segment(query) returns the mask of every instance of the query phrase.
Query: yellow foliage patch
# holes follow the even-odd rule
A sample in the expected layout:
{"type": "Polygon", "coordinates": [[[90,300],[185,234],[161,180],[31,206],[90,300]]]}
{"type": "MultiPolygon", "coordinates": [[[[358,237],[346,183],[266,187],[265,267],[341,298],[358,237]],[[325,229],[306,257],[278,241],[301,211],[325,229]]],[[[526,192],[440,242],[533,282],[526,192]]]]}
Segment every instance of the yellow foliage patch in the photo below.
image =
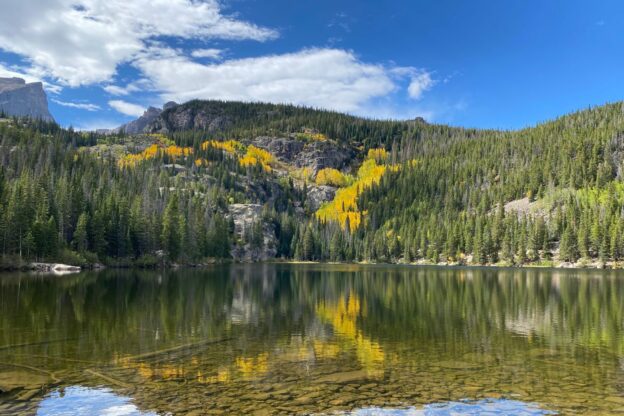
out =
{"type": "Polygon", "coordinates": [[[201,144],[201,149],[206,150],[210,147],[222,150],[230,154],[234,154],[238,151],[244,149],[244,145],[237,141],[233,140],[222,141],[210,140],[211,141],[206,141],[201,144]]]}
{"type": "Polygon", "coordinates": [[[170,146],[168,146],[163,152],[169,156],[176,157],[183,157],[191,155],[193,153],[193,149],[189,147],[181,147],[174,145],[170,146]]]}
{"type": "Polygon", "coordinates": [[[272,172],[271,164],[273,164],[275,160],[271,153],[263,149],[258,148],[252,145],[247,147],[247,151],[245,155],[239,160],[240,165],[244,167],[253,166],[260,164],[266,172],[272,172]]]}
{"type": "Polygon", "coordinates": [[[386,150],[383,148],[376,148],[374,149],[369,149],[367,156],[367,159],[373,159],[379,163],[385,162],[388,158],[388,154],[386,150]]]}
{"type": "Polygon", "coordinates": [[[300,133],[296,134],[296,138],[300,140],[309,141],[326,141],[328,140],[327,136],[321,133],[311,132],[302,132],[304,133],[300,133]]]}
{"type": "Polygon", "coordinates": [[[131,168],[146,160],[152,159],[158,156],[167,155],[175,159],[176,158],[189,156],[194,153],[192,147],[182,147],[174,145],[171,145],[164,147],[157,144],[152,144],[142,152],[137,154],[129,154],[120,159],[118,163],[119,167],[124,168],[131,168]]]}
{"type": "Polygon", "coordinates": [[[326,168],[319,171],[316,176],[315,183],[318,185],[327,185],[339,187],[345,187],[348,183],[348,178],[343,173],[336,169],[332,168],[326,168]]]}
{"type": "Polygon", "coordinates": [[[211,148],[218,149],[235,156],[239,158],[239,164],[244,167],[256,166],[254,165],[260,164],[267,173],[272,171],[271,165],[275,162],[275,158],[270,152],[252,145],[246,147],[246,146],[239,142],[234,140],[222,141],[211,140],[201,143],[201,149],[204,150],[211,148]]]}
{"type": "MultiPolygon", "coordinates": [[[[336,194],[333,200],[322,205],[316,213],[317,218],[323,222],[334,221],[339,223],[342,228],[346,228],[348,221],[350,231],[355,231],[359,226],[362,220],[363,213],[357,208],[357,199],[360,192],[370,187],[374,184],[378,183],[388,168],[386,165],[378,165],[375,159],[366,159],[358,171],[357,177],[351,185],[337,190],[336,194]]],[[[394,167],[389,168],[394,170],[394,167]]]]}

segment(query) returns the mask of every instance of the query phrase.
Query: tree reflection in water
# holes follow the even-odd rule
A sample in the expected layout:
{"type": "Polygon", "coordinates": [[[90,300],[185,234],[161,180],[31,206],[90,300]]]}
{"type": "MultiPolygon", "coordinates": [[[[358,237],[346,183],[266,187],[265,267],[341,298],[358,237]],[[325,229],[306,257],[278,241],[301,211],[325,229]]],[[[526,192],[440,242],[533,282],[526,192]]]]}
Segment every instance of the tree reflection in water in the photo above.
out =
{"type": "Polygon", "coordinates": [[[157,272],[109,271],[56,278],[10,275],[0,277],[0,381],[15,387],[0,399],[0,412],[14,410],[24,413],[36,408],[46,393],[60,386],[106,387],[128,398],[142,411],[220,413],[315,413],[387,408],[428,410],[422,406],[463,400],[510,399],[499,403],[528,402],[566,413],[609,414],[624,406],[621,396],[624,307],[624,277],[616,272],[585,272],[519,269],[514,270],[337,265],[229,265],[198,271],[157,272]]]}

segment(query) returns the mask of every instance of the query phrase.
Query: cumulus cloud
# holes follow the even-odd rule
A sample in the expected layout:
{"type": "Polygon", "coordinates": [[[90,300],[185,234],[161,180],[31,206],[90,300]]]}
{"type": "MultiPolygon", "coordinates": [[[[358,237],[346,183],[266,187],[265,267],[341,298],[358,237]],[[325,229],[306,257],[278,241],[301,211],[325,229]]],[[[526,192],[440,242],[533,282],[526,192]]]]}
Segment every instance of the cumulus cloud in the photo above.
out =
{"type": "Polygon", "coordinates": [[[135,91],[139,91],[139,90],[129,86],[127,87],[122,87],[115,85],[110,84],[112,85],[107,85],[103,87],[104,90],[112,95],[127,95],[135,91]]]}
{"type": "Polygon", "coordinates": [[[410,83],[408,87],[408,93],[411,98],[416,100],[422,97],[423,93],[431,89],[435,84],[435,82],[432,77],[430,73],[422,71],[412,75],[410,83]]]}
{"type": "Polygon", "coordinates": [[[112,100],[108,102],[111,107],[120,113],[131,116],[138,117],[144,114],[145,108],[142,106],[121,100],[112,100]]]}
{"type": "Polygon", "coordinates": [[[154,84],[155,88],[161,91],[163,100],[182,102],[196,98],[291,103],[351,112],[356,112],[371,99],[388,95],[398,89],[397,79],[415,72],[415,68],[389,68],[382,65],[362,62],[352,52],[338,49],[308,49],[293,53],[232,60],[209,64],[195,62],[174,49],[163,47],[154,47],[133,62],[154,84]]]}
{"type": "MultiPolygon", "coordinates": [[[[134,93],[147,92],[158,95],[164,101],[184,102],[194,98],[291,103],[367,115],[379,99],[393,96],[398,91],[405,92],[415,101],[436,84],[430,73],[422,69],[362,61],[352,51],[334,48],[311,48],[290,53],[223,60],[223,50],[214,48],[190,49],[189,44],[203,44],[210,39],[248,40],[265,41],[279,36],[277,32],[224,14],[218,0],[4,0],[3,12],[0,16],[0,49],[19,55],[29,66],[20,69],[32,79],[46,80],[46,89],[59,92],[59,85],[73,87],[96,84],[113,97],[131,97],[134,93]],[[122,65],[138,71],[139,80],[120,79],[117,70],[122,65]]],[[[124,100],[110,100],[109,106],[126,115],[141,116],[143,107],[124,100]]],[[[15,72],[0,65],[0,75],[15,72]]],[[[84,104],[63,101],[59,105],[75,106],[84,104]]]]}
{"type": "Polygon", "coordinates": [[[88,103],[84,103],[68,102],[55,99],[52,99],[53,102],[59,105],[72,108],[84,110],[89,111],[96,111],[101,109],[101,107],[95,104],[88,103]]]}
{"type": "Polygon", "coordinates": [[[160,37],[173,37],[185,39],[251,39],[261,41],[277,37],[275,30],[264,28],[223,15],[218,0],[132,0],[47,0],[43,2],[36,0],[5,0],[0,18],[0,49],[20,55],[31,63],[32,69],[63,84],[74,87],[110,80],[119,64],[130,61],[134,56],[144,50],[149,40],[160,37]]]}
{"type": "Polygon", "coordinates": [[[127,86],[122,86],[111,84],[103,86],[104,91],[105,91],[112,95],[119,96],[124,95],[122,96],[128,95],[135,92],[143,91],[152,89],[151,82],[145,78],[141,78],[126,85],[127,86]]]}
{"type": "Polygon", "coordinates": [[[223,52],[221,49],[210,48],[208,49],[199,49],[192,51],[191,56],[195,58],[204,58],[217,59],[221,59],[223,52]]]}

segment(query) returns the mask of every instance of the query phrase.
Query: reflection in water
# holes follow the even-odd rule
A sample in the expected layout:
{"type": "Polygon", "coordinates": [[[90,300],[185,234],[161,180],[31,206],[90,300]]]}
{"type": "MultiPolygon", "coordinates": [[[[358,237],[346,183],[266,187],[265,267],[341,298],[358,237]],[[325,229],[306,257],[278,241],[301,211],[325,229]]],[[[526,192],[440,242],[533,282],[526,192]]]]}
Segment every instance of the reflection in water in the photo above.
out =
{"type": "Polygon", "coordinates": [[[149,412],[142,412],[136,406],[131,403],[129,398],[119,396],[113,393],[110,389],[100,388],[86,388],[78,386],[74,386],[63,389],[63,391],[54,391],[43,399],[37,411],[37,416],[57,416],[61,415],[65,416],[77,416],[82,415],[87,416],[155,416],[155,413],[149,412]]]}
{"type": "MultiPolygon", "coordinates": [[[[355,295],[351,294],[331,304],[320,303],[316,309],[316,313],[321,321],[331,323],[335,332],[340,340],[340,345],[347,343],[349,350],[351,346],[355,351],[359,362],[364,369],[366,369],[369,375],[383,376],[383,370],[384,354],[382,348],[377,342],[373,342],[364,335],[361,330],[357,330],[357,317],[362,314],[360,299],[355,295]]],[[[315,347],[324,352],[329,348],[321,342],[315,347]]]]}
{"type": "Polygon", "coordinates": [[[412,408],[404,409],[388,409],[374,408],[360,409],[344,414],[351,416],[448,416],[452,415],[463,416],[492,415],[536,416],[543,415],[552,415],[557,413],[542,409],[533,404],[527,404],[522,402],[509,400],[480,400],[482,401],[471,402],[465,401],[434,404],[425,406],[421,409],[412,408]]]}
{"type": "Polygon", "coordinates": [[[402,409],[421,413],[494,408],[494,414],[539,414],[541,408],[564,413],[615,414],[624,408],[623,372],[624,352],[624,277],[618,273],[539,270],[513,270],[335,265],[231,265],[200,271],[157,272],[109,271],[51,278],[20,275],[0,276],[0,391],[0,414],[32,414],[38,408],[40,412],[65,398],[49,391],[80,385],[86,398],[103,392],[133,398],[120,406],[135,406],[145,412],[215,414],[317,414],[355,411],[358,415],[402,409]],[[522,403],[538,403],[539,408],[522,403]]]}

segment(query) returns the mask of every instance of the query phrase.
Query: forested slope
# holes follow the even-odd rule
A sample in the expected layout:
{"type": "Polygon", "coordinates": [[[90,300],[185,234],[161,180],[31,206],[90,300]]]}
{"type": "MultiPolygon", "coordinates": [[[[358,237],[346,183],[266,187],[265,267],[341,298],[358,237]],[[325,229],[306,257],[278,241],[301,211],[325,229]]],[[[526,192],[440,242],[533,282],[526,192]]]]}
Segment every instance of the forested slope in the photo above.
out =
{"type": "Polygon", "coordinates": [[[554,261],[616,265],[624,256],[624,240],[622,164],[624,157],[624,107],[619,103],[586,110],[520,131],[486,131],[429,124],[422,121],[375,121],[331,112],[281,105],[195,101],[165,110],[148,133],[135,136],[93,134],[62,129],[52,123],[4,118],[0,123],[0,240],[4,265],[34,260],[150,266],[171,263],[202,263],[216,259],[258,260],[274,257],[303,260],[472,263],[477,264],[519,264],[554,261]]]}

